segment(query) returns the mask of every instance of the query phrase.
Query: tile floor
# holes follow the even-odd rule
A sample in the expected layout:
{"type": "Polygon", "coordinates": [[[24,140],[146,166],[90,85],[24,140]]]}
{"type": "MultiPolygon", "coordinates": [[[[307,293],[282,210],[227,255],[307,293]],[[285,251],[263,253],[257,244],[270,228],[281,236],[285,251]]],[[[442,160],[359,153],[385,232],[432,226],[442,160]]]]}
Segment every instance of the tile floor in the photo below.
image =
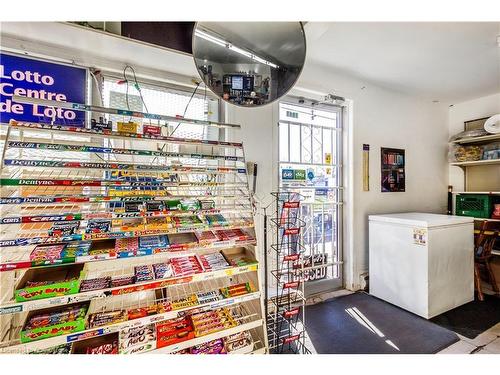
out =
{"type": "MultiPolygon", "coordinates": [[[[441,351],[437,354],[500,354],[500,323],[499,323],[479,335],[474,339],[470,339],[457,333],[460,339],[460,340],[441,351]]],[[[328,299],[350,294],[353,292],[346,290],[339,290],[333,292],[320,294],[312,297],[306,303],[307,305],[319,303],[328,299]]],[[[305,346],[314,354],[316,354],[314,347],[306,333],[305,346]]]]}

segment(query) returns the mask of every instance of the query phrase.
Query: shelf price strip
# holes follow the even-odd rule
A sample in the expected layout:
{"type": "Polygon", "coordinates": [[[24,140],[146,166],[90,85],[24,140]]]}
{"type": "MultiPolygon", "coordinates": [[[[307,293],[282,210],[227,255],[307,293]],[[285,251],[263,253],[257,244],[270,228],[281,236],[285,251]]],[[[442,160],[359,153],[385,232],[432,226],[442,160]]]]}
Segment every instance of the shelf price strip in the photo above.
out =
{"type": "Polygon", "coordinates": [[[44,143],[28,142],[8,141],[8,147],[13,148],[35,149],[39,149],[55,151],[63,151],[80,152],[97,153],[119,155],[150,156],[160,157],[181,158],[203,159],[214,160],[236,161],[243,162],[245,158],[241,157],[220,155],[216,155],[196,153],[180,153],[156,151],[144,150],[136,150],[115,148],[111,148],[91,146],[69,145],[44,143]]]}
{"type": "Polygon", "coordinates": [[[182,143],[184,144],[216,146],[242,148],[242,143],[193,139],[189,138],[181,138],[165,136],[158,136],[138,134],[128,133],[122,133],[109,130],[100,130],[69,126],[62,126],[38,123],[18,122],[12,121],[8,124],[16,128],[37,129],[43,129],[51,131],[55,131],[69,133],[85,134],[92,135],[109,136],[121,138],[135,138],[139,139],[163,141],[178,144],[182,143]]]}
{"type": "Polygon", "coordinates": [[[153,171],[161,171],[175,173],[183,172],[192,174],[195,173],[207,174],[226,173],[233,173],[246,174],[246,168],[215,167],[213,168],[207,168],[188,166],[166,166],[160,165],[138,164],[114,163],[87,162],[65,161],[30,160],[7,159],[3,161],[5,166],[39,167],[50,168],[70,168],[93,169],[116,170],[130,170],[153,171]]]}

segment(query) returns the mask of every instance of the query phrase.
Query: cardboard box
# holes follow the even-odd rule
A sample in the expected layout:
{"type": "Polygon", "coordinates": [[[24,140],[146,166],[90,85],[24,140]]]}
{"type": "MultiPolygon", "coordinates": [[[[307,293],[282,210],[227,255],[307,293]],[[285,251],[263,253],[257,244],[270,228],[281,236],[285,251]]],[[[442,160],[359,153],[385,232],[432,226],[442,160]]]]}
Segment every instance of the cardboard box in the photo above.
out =
{"type": "Polygon", "coordinates": [[[60,266],[28,269],[18,283],[16,287],[15,298],[17,302],[22,302],[54,297],[78,293],[81,281],[84,275],[84,264],[72,264],[60,266]],[[47,285],[26,287],[27,281],[57,281],[75,278],[75,280],[63,281],[47,285]]]}
{"type": "Polygon", "coordinates": [[[86,316],[88,312],[88,308],[89,304],[79,303],[75,303],[73,304],[48,308],[37,310],[29,311],[20,334],[20,339],[22,343],[24,343],[38,340],[70,333],[77,332],[85,330],[86,320],[86,316]],[[78,306],[85,306],[86,312],[84,316],[76,320],[53,325],[28,329],[26,327],[31,318],[36,315],[56,313],[69,307],[75,307],[78,306]]]}
{"type": "Polygon", "coordinates": [[[137,132],[138,124],[134,122],[127,122],[129,123],[122,122],[118,122],[117,124],[117,128],[118,132],[127,133],[131,133],[136,134],[137,132]]]}
{"type": "Polygon", "coordinates": [[[179,318],[157,323],[156,329],[157,337],[157,341],[156,345],[158,349],[166,346],[173,345],[177,343],[192,339],[195,337],[194,331],[191,322],[189,318],[179,318]]]}
{"type": "Polygon", "coordinates": [[[238,267],[248,266],[250,265],[257,264],[254,254],[247,249],[243,247],[234,247],[236,248],[225,249],[221,251],[222,254],[226,259],[231,266],[238,267]]]}

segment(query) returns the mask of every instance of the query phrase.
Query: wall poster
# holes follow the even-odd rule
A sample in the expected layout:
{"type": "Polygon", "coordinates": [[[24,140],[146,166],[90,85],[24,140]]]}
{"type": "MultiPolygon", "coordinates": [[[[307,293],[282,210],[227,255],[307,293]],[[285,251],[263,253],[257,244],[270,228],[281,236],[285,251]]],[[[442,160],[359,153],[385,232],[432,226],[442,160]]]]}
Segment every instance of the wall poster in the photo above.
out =
{"type": "Polygon", "coordinates": [[[381,148],[381,192],[405,192],[405,150],[401,149],[387,148],[381,148]]]}

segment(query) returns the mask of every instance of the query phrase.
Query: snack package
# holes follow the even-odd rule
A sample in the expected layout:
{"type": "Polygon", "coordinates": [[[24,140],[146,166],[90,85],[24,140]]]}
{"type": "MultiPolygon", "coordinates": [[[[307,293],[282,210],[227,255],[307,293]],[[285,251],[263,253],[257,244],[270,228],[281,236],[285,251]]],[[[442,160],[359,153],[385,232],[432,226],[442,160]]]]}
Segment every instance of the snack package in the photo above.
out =
{"type": "Polygon", "coordinates": [[[139,241],[137,237],[133,237],[129,238],[122,238],[116,239],[115,244],[115,250],[118,254],[119,257],[126,257],[133,256],[137,255],[137,253],[139,246],[139,241]]]}
{"type": "Polygon", "coordinates": [[[122,322],[127,320],[127,313],[123,310],[114,310],[116,311],[94,313],[89,315],[88,324],[89,328],[94,328],[122,322]]]}
{"type": "Polygon", "coordinates": [[[187,256],[183,257],[171,258],[171,263],[173,270],[175,276],[186,276],[194,274],[203,272],[203,268],[195,256],[187,256]]]}
{"type": "Polygon", "coordinates": [[[63,254],[64,252],[64,257],[79,257],[88,255],[91,247],[92,243],[91,241],[82,241],[78,242],[72,242],[67,244],[64,249],[63,254]]]}
{"type": "Polygon", "coordinates": [[[209,225],[214,226],[221,226],[228,225],[228,223],[224,216],[220,214],[208,214],[210,215],[205,215],[205,219],[206,219],[209,225]]]}
{"type": "Polygon", "coordinates": [[[206,254],[198,256],[201,264],[206,272],[214,271],[226,268],[230,266],[222,254],[217,252],[217,253],[206,254]]]}
{"type": "Polygon", "coordinates": [[[239,324],[233,319],[233,317],[229,310],[225,308],[222,308],[210,311],[198,313],[191,316],[192,323],[195,331],[195,336],[198,337],[210,334],[216,332],[234,327],[239,324]]]}
{"type": "Polygon", "coordinates": [[[85,306],[81,305],[78,305],[67,308],[63,308],[59,310],[48,313],[36,314],[31,317],[26,323],[24,329],[27,330],[31,330],[37,328],[46,327],[68,322],[75,321],[78,319],[83,319],[85,316],[87,310],[85,306]]]}
{"type": "Polygon", "coordinates": [[[193,295],[175,300],[171,302],[172,309],[175,310],[196,306],[198,305],[198,301],[197,296],[193,294],[193,295]]]}
{"type": "Polygon", "coordinates": [[[222,298],[221,294],[215,291],[210,291],[208,292],[200,292],[196,293],[196,296],[200,305],[215,302],[221,299],[223,299],[222,298]]]}
{"type": "Polygon", "coordinates": [[[208,244],[219,241],[218,240],[218,237],[211,231],[205,231],[201,232],[195,232],[195,234],[200,244],[208,244]]]}
{"type": "Polygon", "coordinates": [[[194,346],[189,349],[190,354],[226,354],[226,349],[225,351],[224,343],[222,339],[217,339],[209,342],[194,346]]]}
{"type": "Polygon", "coordinates": [[[120,353],[129,353],[129,355],[132,350],[134,353],[141,352],[153,349],[156,345],[156,329],[154,324],[149,324],[143,326],[131,328],[127,328],[120,331],[120,353]]]}
{"type": "Polygon", "coordinates": [[[228,336],[223,339],[225,348],[227,353],[238,354],[245,354],[251,352],[253,349],[254,343],[251,335],[248,331],[244,331],[228,336]]]}
{"type": "Polygon", "coordinates": [[[169,244],[167,237],[168,236],[162,235],[157,235],[153,236],[148,236],[140,237],[139,240],[139,248],[144,249],[156,249],[167,248],[169,244]]]}
{"type": "Polygon", "coordinates": [[[94,220],[89,220],[86,227],[85,232],[85,233],[89,234],[98,233],[107,233],[110,231],[111,227],[111,221],[109,220],[96,219],[94,220]]]}
{"type": "Polygon", "coordinates": [[[94,119],[91,119],[91,129],[96,130],[112,130],[112,121],[110,121],[100,116],[98,120],[94,119]]]}
{"type": "Polygon", "coordinates": [[[245,283],[243,283],[226,287],[220,289],[220,292],[224,298],[230,298],[245,294],[250,293],[254,291],[252,284],[249,282],[245,283]]]}
{"type": "Polygon", "coordinates": [[[149,212],[156,212],[165,210],[165,207],[162,201],[150,201],[146,202],[146,211],[149,212]]]}
{"type": "Polygon", "coordinates": [[[134,308],[127,310],[128,320],[130,320],[142,318],[148,316],[155,315],[159,313],[163,313],[164,311],[160,309],[159,305],[154,304],[156,305],[152,305],[144,307],[134,308]]]}
{"type": "Polygon", "coordinates": [[[111,285],[111,277],[107,276],[108,277],[103,277],[91,279],[82,280],[80,284],[80,292],[84,292],[109,288],[111,285]]]}
{"type": "Polygon", "coordinates": [[[153,264],[154,277],[157,279],[169,278],[173,276],[173,272],[172,267],[169,263],[162,262],[164,263],[161,263],[153,264]]]}
{"type": "Polygon", "coordinates": [[[124,203],[124,211],[127,213],[136,213],[141,211],[143,206],[143,203],[140,201],[127,201],[125,202],[124,203]]]}
{"type": "Polygon", "coordinates": [[[151,265],[140,265],[134,267],[135,275],[135,280],[137,283],[147,281],[153,280],[154,279],[154,275],[153,268],[151,265]]]}
{"type": "Polygon", "coordinates": [[[68,236],[72,235],[76,233],[80,225],[79,221],[61,221],[57,222],[53,222],[52,227],[48,230],[48,235],[50,236],[54,236],[58,237],[63,236],[68,236]]]}
{"type": "Polygon", "coordinates": [[[157,333],[157,348],[159,348],[175,344],[184,341],[189,340],[195,337],[192,325],[190,319],[186,317],[181,318],[173,319],[162,322],[157,323],[156,327],[157,333]]]}
{"type": "Polygon", "coordinates": [[[219,230],[215,231],[215,233],[218,237],[220,241],[245,241],[250,239],[250,236],[238,228],[239,229],[229,229],[219,230]]]}
{"type": "Polygon", "coordinates": [[[135,276],[131,275],[132,276],[124,276],[113,278],[111,280],[111,287],[119,287],[134,284],[135,282],[135,276]]]}
{"type": "Polygon", "coordinates": [[[65,247],[64,245],[38,245],[33,250],[30,255],[30,261],[35,262],[44,261],[48,261],[53,262],[53,261],[61,259],[63,255],[63,251],[65,247]]]}
{"type": "Polygon", "coordinates": [[[114,340],[110,343],[107,343],[96,346],[88,347],[86,351],[86,354],[118,354],[118,340],[114,340]]]}
{"type": "Polygon", "coordinates": [[[156,136],[161,136],[161,128],[160,126],[148,125],[143,125],[143,134],[146,135],[153,136],[158,137],[156,136]]]}

